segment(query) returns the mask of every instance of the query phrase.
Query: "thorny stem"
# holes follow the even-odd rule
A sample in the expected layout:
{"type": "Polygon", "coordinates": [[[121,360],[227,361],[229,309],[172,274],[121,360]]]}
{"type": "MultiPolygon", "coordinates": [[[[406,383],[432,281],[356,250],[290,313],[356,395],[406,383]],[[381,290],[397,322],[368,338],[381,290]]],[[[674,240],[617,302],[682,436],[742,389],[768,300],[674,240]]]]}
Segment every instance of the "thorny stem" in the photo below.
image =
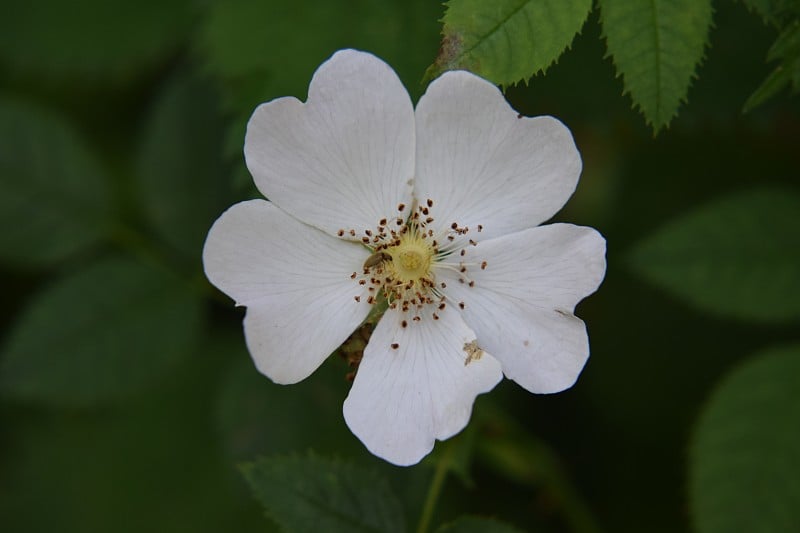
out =
{"type": "Polygon", "coordinates": [[[425,501],[417,529],[417,533],[427,533],[440,494],[449,469],[454,447],[451,445],[444,445],[444,450],[437,463],[425,501]]]}

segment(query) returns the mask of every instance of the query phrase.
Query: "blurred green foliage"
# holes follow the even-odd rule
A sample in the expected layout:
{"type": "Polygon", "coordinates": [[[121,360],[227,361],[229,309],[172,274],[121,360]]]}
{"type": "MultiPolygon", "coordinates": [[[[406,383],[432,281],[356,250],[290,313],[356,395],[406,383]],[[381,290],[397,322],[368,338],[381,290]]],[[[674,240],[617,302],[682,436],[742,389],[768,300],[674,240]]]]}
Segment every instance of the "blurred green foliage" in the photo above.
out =
{"type": "MultiPolygon", "coordinates": [[[[798,474],[796,425],[791,424],[800,384],[793,350],[751,355],[798,338],[798,184],[800,105],[777,89],[798,84],[793,77],[747,100],[775,68],[795,74],[797,2],[782,0],[715,1],[712,25],[705,10],[696,27],[674,26],[673,45],[638,58],[623,58],[650,44],[626,33],[642,18],[610,17],[617,2],[601,1],[583,25],[590,3],[576,2],[574,22],[524,45],[533,50],[506,84],[551,66],[525,84],[505,87],[510,104],[526,115],[557,115],[572,129],[585,164],[581,184],[558,219],[596,227],[609,239],[609,270],[603,287],[577,309],[590,331],[592,358],[575,387],[557,396],[532,396],[508,381],[477,401],[471,425],[416,467],[399,469],[371,456],[347,429],[341,416],[348,366],[334,356],[313,377],[294,387],[279,387],[257,373],[243,345],[240,310],[206,283],[199,260],[204,234],[221,211],[237,200],[256,196],[241,157],[245,121],[257,103],[288,94],[303,98],[313,70],[339,47],[354,47],[376,53],[396,69],[415,101],[425,89],[420,80],[439,52],[444,6],[427,0],[277,2],[268,0],[137,2],[16,0],[4,3],[0,34],[0,270],[3,274],[0,349],[0,517],[4,531],[262,531],[279,526],[266,518],[236,466],[247,462],[248,481],[266,501],[278,523],[299,529],[312,511],[289,515],[299,500],[278,488],[306,482],[324,502],[364,502],[372,511],[390,501],[391,528],[417,523],[432,479],[444,483],[430,525],[443,531],[684,531],[746,531],[751,519],[779,531],[790,515],[798,474]],[[635,89],[661,61],[676,61],[675,76],[654,101],[635,89]],[[656,139],[622,96],[625,90],[657,129],[681,112],[656,139]],[[733,470],[742,473],[738,483],[727,483],[733,470]],[[713,522],[725,513],[736,522],[713,522]]],[[[507,35],[543,31],[538,16],[507,35]]],[[[530,10],[565,3],[519,1],[530,10]]],[[[452,19],[482,27],[470,13],[452,19]]],[[[356,521],[369,517],[353,506],[356,521]]],[[[470,4],[450,1],[450,11],[470,4]]]]}

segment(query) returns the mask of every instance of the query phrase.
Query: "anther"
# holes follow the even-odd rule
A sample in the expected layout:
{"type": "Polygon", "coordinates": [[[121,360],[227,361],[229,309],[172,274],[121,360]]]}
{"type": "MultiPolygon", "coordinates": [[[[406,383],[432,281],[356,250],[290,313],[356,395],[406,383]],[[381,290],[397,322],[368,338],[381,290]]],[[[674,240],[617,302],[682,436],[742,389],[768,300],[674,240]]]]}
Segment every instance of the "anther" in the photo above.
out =
{"type": "Polygon", "coordinates": [[[463,301],[458,303],[459,308],[463,310],[464,308],[465,310],[465,304],[463,301]]]}
{"type": "Polygon", "coordinates": [[[361,300],[360,296],[354,296],[354,299],[356,302],[360,302],[361,300]]]}
{"type": "Polygon", "coordinates": [[[340,237],[342,237],[344,234],[345,233],[343,229],[339,229],[337,232],[337,235],[340,237]]]}
{"type": "Polygon", "coordinates": [[[470,281],[468,284],[469,287],[473,287],[475,286],[475,282],[474,281],[470,281]]]}
{"type": "Polygon", "coordinates": [[[391,348],[397,350],[399,348],[399,344],[397,343],[392,343],[391,346],[391,348]]]}
{"type": "Polygon", "coordinates": [[[401,323],[401,327],[404,328],[406,328],[408,324],[406,320],[403,320],[401,323]]]}
{"type": "Polygon", "coordinates": [[[483,261],[480,266],[481,270],[485,270],[487,266],[487,261],[483,261]]]}
{"type": "Polygon", "coordinates": [[[404,203],[400,203],[397,208],[399,212],[405,211],[404,210],[406,206],[404,203]]]}
{"type": "Polygon", "coordinates": [[[429,208],[433,206],[433,201],[431,199],[427,199],[426,203],[429,208]]]}
{"type": "Polygon", "coordinates": [[[355,279],[357,277],[357,273],[355,272],[353,272],[350,277],[350,279],[355,279]]]}
{"type": "Polygon", "coordinates": [[[477,231],[480,232],[482,231],[483,227],[483,226],[479,224],[477,227],[477,231]]]}

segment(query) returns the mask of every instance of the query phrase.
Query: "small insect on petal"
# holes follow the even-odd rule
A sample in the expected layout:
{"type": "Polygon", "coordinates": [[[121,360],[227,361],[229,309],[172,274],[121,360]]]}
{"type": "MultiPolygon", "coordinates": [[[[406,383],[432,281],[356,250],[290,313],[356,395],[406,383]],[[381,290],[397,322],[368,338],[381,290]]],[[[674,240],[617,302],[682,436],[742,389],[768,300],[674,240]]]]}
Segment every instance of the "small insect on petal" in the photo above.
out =
{"type": "Polygon", "coordinates": [[[374,253],[367,258],[364,263],[363,266],[364,269],[369,269],[371,268],[392,260],[392,256],[388,253],[382,251],[374,253]]]}

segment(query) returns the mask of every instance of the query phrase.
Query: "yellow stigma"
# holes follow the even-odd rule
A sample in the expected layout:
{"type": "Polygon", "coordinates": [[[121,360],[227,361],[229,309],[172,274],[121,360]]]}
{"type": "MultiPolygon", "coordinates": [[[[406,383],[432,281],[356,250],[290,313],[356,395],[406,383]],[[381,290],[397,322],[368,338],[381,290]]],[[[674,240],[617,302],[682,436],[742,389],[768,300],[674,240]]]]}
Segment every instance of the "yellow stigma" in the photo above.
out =
{"type": "Polygon", "coordinates": [[[401,237],[400,243],[385,250],[393,258],[389,265],[390,275],[396,280],[404,284],[410,282],[416,283],[429,275],[431,263],[434,256],[434,248],[415,231],[410,231],[401,237]]]}

